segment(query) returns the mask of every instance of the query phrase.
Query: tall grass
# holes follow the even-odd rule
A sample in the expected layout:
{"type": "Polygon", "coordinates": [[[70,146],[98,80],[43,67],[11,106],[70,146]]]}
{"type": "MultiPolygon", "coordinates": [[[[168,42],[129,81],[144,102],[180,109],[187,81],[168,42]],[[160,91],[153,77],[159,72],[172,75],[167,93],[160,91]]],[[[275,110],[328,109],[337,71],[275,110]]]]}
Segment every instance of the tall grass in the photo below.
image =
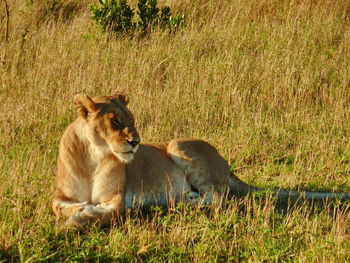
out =
{"type": "Polygon", "coordinates": [[[6,19],[3,5],[0,10],[0,51],[6,50],[6,60],[0,68],[0,260],[29,262],[88,261],[92,262],[104,260],[157,262],[170,261],[198,262],[229,261],[269,262],[273,261],[318,262],[350,262],[350,246],[349,205],[331,210],[327,207],[316,210],[305,204],[281,213],[275,210],[273,200],[234,200],[224,211],[211,208],[200,210],[184,206],[170,211],[155,210],[147,220],[142,215],[128,214],[124,223],[109,230],[92,229],[84,233],[63,230],[56,222],[50,207],[54,183],[58,141],[65,128],[76,117],[72,98],[75,93],[98,94],[111,94],[120,89],[129,94],[138,129],[144,142],[169,140],[174,137],[193,137],[207,140],[218,148],[240,178],[257,186],[345,192],[350,192],[350,146],[349,142],[350,88],[350,1],[247,0],[225,1],[180,0],[167,2],[174,12],[185,13],[187,17],[186,27],[173,35],[156,30],[144,38],[110,38],[101,34],[91,20],[90,5],[96,1],[60,0],[45,0],[22,1],[7,0],[10,10],[9,42],[5,42],[6,19]]]}

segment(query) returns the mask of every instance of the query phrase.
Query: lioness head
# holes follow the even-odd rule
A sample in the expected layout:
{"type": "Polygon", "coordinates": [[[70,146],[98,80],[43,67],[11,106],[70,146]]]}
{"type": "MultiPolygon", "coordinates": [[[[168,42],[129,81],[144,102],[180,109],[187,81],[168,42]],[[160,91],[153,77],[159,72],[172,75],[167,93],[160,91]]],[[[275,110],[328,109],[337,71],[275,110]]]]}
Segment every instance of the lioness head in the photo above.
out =
{"type": "Polygon", "coordinates": [[[103,96],[95,97],[92,99],[85,95],[80,94],[75,96],[74,100],[78,107],[79,114],[84,120],[87,125],[85,125],[85,132],[91,144],[92,144],[101,152],[105,153],[112,152],[121,162],[129,162],[133,159],[134,155],[137,150],[140,139],[139,135],[134,125],[134,117],[127,107],[128,101],[128,96],[125,94],[119,94],[112,96],[103,96]]]}

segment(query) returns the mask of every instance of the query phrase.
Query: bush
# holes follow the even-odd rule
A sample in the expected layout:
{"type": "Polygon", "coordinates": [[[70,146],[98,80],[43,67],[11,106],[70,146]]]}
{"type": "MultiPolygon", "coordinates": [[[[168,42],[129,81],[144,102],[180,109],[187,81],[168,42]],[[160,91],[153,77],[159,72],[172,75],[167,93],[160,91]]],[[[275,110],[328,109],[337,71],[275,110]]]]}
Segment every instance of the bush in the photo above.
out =
{"type": "Polygon", "coordinates": [[[183,14],[172,16],[171,14],[170,7],[166,6],[160,9],[157,6],[157,0],[139,0],[137,7],[138,7],[138,11],[136,12],[128,5],[127,0],[99,0],[100,5],[92,5],[93,20],[101,27],[104,32],[113,32],[118,34],[123,33],[140,32],[148,32],[150,29],[155,27],[166,28],[173,32],[177,30],[179,26],[183,24],[185,20],[185,16],[183,14]]]}
{"type": "Polygon", "coordinates": [[[104,31],[121,32],[127,32],[132,29],[133,29],[134,25],[132,21],[133,15],[134,15],[133,11],[128,4],[126,0],[111,0],[110,2],[107,0],[99,0],[101,6],[94,5],[92,6],[93,18],[96,22],[104,31]]]}

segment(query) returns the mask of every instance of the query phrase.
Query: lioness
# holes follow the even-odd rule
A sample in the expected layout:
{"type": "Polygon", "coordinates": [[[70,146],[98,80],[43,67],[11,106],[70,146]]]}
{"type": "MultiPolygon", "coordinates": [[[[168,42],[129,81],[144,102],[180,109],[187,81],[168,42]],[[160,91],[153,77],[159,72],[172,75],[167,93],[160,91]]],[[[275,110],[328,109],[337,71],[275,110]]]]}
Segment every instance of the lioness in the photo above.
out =
{"type": "MultiPolygon", "coordinates": [[[[74,100],[78,107],[79,117],[67,128],[60,141],[57,172],[57,188],[53,208],[55,215],[69,217],[65,224],[73,226],[82,226],[91,222],[98,222],[102,224],[108,224],[115,218],[122,214],[127,207],[158,205],[167,205],[173,201],[195,202],[201,200],[209,204],[214,196],[222,196],[229,192],[235,195],[244,195],[250,192],[262,190],[245,183],[231,173],[229,165],[219,154],[215,148],[205,141],[190,139],[176,139],[166,143],[152,144],[140,144],[140,137],[134,125],[134,117],[127,107],[129,100],[126,94],[118,94],[114,96],[100,96],[92,99],[85,95],[76,95],[74,100]]],[[[321,198],[330,197],[349,198],[349,194],[315,193],[303,193],[305,198],[321,198]]],[[[293,191],[274,190],[275,194],[281,196],[294,196],[300,193],[293,191]]]]}

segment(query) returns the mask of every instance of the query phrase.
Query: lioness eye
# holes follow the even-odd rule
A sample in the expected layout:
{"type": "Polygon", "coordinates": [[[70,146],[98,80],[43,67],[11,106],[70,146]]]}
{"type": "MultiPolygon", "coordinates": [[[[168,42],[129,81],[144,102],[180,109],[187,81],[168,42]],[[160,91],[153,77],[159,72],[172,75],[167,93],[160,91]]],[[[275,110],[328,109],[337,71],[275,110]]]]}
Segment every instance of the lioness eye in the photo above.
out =
{"type": "Polygon", "coordinates": [[[112,123],[117,126],[121,126],[121,124],[119,120],[118,119],[114,119],[113,118],[112,123]]]}

